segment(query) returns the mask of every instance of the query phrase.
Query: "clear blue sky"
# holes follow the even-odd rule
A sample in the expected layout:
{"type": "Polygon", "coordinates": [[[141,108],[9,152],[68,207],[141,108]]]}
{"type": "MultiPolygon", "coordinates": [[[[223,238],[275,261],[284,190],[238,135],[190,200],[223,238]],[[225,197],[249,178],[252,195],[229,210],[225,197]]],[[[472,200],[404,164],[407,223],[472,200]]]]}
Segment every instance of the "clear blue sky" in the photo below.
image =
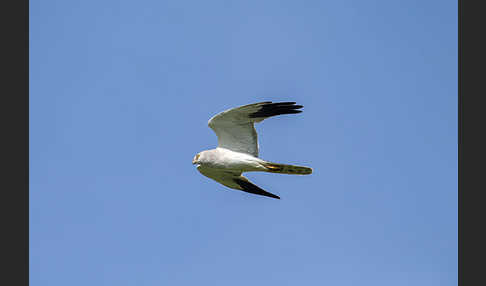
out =
{"type": "Polygon", "coordinates": [[[30,2],[30,281],[33,286],[117,285],[397,285],[432,286],[457,285],[457,1],[349,1],[150,1],[39,0],[30,2]],[[231,107],[267,100],[274,101],[294,101],[305,106],[301,114],[269,119],[258,125],[261,157],[271,161],[312,166],[313,175],[299,176],[253,173],[246,175],[261,188],[281,196],[281,201],[231,190],[199,174],[191,163],[194,154],[217,145],[216,135],[206,126],[209,117],[231,107]]]}

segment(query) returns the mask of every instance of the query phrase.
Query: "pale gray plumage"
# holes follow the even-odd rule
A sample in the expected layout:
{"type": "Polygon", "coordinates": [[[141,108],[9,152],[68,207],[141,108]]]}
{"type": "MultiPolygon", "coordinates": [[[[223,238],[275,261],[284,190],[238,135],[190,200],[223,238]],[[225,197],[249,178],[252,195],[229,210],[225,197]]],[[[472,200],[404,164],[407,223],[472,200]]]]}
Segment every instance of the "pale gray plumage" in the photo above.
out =
{"type": "Polygon", "coordinates": [[[215,149],[203,151],[197,154],[193,160],[193,164],[198,164],[197,168],[201,174],[214,180],[230,188],[279,199],[279,197],[265,191],[253,184],[246,178],[240,175],[244,172],[259,171],[275,173],[307,175],[313,173],[311,168],[298,166],[273,163],[258,158],[258,147],[257,134],[253,124],[262,121],[267,118],[278,115],[300,113],[303,106],[299,105],[295,105],[295,102],[283,102],[279,103],[265,102],[246,105],[224,111],[214,116],[209,120],[208,125],[216,134],[218,138],[218,147],[215,149]]]}

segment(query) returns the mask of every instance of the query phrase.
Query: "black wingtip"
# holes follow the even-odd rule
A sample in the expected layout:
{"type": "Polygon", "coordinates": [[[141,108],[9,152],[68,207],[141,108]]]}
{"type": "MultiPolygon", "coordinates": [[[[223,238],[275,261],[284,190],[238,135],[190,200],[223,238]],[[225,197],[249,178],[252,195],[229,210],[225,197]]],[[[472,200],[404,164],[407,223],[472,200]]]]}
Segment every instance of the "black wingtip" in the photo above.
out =
{"type": "Polygon", "coordinates": [[[241,179],[234,179],[234,180],[242,189],[242,191],[255,194],[269,197],[277,199],[280,199],[280,197],[274,194],[268,192],[249,182],[241,179]]]}
{"type": "Polygon", "coordinates": [[[287,114],[294,114],[302,112],[302,110],[297,110],[303,107],[302,105],[296,105],[296,102],[280,102],[278,103],[270,103],[262,105],[260,109],[256,112],[249,114],[250,118],[269,117],[278,115],[287,114]]]}

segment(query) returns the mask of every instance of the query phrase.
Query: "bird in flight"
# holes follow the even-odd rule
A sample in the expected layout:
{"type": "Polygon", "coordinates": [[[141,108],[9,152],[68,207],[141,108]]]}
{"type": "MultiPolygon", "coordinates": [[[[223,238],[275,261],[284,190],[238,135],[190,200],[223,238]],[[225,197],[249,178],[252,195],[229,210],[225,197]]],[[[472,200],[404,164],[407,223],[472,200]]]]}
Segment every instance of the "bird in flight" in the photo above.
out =
{"type": "Polygon", "coordinates": [[[214,116],[208,121],[208,125],[216,134],[218,138],[218,147],[214,149],[200,152],[193,159],[192,163],[196,165],[199,172],[205,176],[212,179],[225,186],[234,189],[254,194],[280,199],[280,197],[264,190],[250,182],[242,173],[256,171],[285,174],[307,175],[312,173],[312,169],[308,167],[289,165],[269,162],[258,158],[258,147],[257,134],[253,123],[258,123],[269,117],[286,114],[295,114],[301,112],[302,105],[296,105],[295,102],[287,102],[273,103],[269,101],[241,106],[224,111],[214,116]]]}

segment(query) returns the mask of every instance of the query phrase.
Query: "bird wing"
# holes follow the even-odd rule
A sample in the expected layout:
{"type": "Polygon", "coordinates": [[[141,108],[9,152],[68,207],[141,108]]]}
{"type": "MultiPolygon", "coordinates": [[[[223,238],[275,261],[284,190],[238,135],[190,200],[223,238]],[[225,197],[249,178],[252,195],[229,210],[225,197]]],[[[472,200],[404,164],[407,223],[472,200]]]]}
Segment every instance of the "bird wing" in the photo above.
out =
{"type": "Polygon", "coordinates": [[[252,183],[245,177],[244,176],[240,176],[237,178],[233,179],[235,183],[239,185],[239,189],[245,192],[269,197],[277,199],[280,199],[280,197],[264,190],[252,183]]]}
{"type": "Polygon", "coordinates": [[[258,147],[257,134],[253,124],[262,121],[267,118],[278,115],[300,113],[303,105],[295,105],[295,102],[287,102],[273,103],[269,101],[241,106],[224,111],[214,116],[208,121],[208,125],[216,134],[218,138],[218,147],[225,148],[234,151],[249,154],[258,158],[258,147]]]}
{"type": "Polygon", "coordinates": [[[206,168],[199,165],[197,168],[199,172],[205,176],[214,180],[230,188],[254,194],[259,195],[280,199],[280,197],[264,190],[250,182],[247,178],[240,174],[243,172],[222,170],[220,169],[206,168]]]}

